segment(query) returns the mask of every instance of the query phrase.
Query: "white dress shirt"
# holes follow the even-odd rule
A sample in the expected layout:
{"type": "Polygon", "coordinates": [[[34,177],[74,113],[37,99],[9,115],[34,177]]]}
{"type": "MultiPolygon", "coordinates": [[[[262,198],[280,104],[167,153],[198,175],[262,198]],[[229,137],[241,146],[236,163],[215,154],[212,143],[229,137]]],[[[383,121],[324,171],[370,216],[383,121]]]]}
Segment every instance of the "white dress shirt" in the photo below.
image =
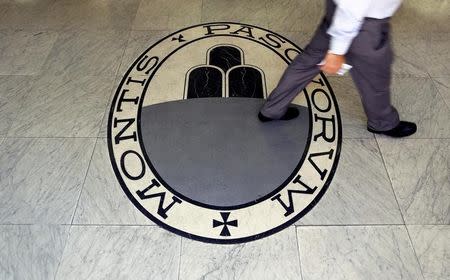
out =
{"type": "Polygon", "coordinates": [[[365,18],[367,17],[381,19],[391,17],[396,11],[403,0],[333,0],[336,5],[336,9],[331,26],[328,30],[328,34],[332,36],[329,49],[331,53],[342,55],[347,53],[352,41],[357,35],[365,18]]]}

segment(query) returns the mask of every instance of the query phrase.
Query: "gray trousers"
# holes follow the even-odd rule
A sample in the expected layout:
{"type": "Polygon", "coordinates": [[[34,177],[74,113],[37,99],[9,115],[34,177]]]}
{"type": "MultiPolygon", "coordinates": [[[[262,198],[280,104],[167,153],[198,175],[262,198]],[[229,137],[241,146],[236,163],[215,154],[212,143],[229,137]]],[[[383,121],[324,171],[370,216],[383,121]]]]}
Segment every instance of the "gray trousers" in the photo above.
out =
{"type": "MultiPolygon", "coordinates": [[[[389,35],[390,31],[389,19],[372,19],[366,18],[357,37],[354,39],[346,56],[347,63],[353,66],[350,73],[359,92],[368,121],[367,124],[369,128],[380,131],[390,130],[399,124],[399,116],[397,110],[392,106],[390,98],[391,67],[393,60],[393,54],[389,35]]],[[[262,115],[275,119],[280,119],[285,113],[290,103],[320,72],[318,64],[323,60],[329,48],[330,37],[327,33],[333,16],[335,7],[332,0],[327,0],[327,13],[311,41],[302,54],[298,55],[286,69],[279,83],[267,99],[261,110],[262,115]]]]}

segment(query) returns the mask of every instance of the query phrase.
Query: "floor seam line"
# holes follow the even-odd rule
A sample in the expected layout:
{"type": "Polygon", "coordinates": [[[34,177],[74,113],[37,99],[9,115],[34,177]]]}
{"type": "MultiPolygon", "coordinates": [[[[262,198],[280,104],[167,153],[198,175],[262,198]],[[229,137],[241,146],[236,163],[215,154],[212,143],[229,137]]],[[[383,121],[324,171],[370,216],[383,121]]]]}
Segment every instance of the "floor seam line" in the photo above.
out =
{"type": "Polygon", "coordinates": [[[298,233],[298,229],[295,227],[294,227],[296,239],[297,247],[297,249],[299,260],[300,275],[302,280],[304,279],[302,267],[301,254],[300,243],[298,233]]]}
{"type": "Polygon", "coordinates": [[[442,101],[447,108],[448,109],[450,110],[450,104],[447,104],[446,100],[443,95],[437,87],[435,79],[433,79],[430,75],[430,80],[435,91],[436,91],[437,95],[439,95],[440,96],[442,101]]]}
{"type": "Polygon", "coordinates": [[[121,68],[123,63],[123,59],[125,55],[128,45],[129,45],[131,36],[132,30],[129,30],[125,46],[122,53],[120,60],[120,62],[116,70],[115,77],[116,79],[119,74],[120,68],[121,68]]]}
{"type": "Polygon", "coordinates": [[[417,263],[419,267],[420,273],[421,271],[422,279],[426,280],[424,275],[422,266],[420,262],[415,248],[414,243],[412,240],[411,236],[409,232],[408,226],[405,224],[404,226],[407,234],[408,236],[409,242],[413,250],[414,254],[416,258],[417,263]]]}
{"type": "Polygon", "coordinates": [[[87,137],[81,136],[76,137],[66,136],[54,136],[56,137],[48,136],[4,136],[4,139],[90,139],[101,138],[103,137],[91,136],[85,136],[87,137]]]}
{"type": "Polygon", "coordinates": [[[403,225],[405,229],[415,257],[421,273],[422,277],[422,279],[425,279],[422,268],[413,243],[407,227],[405,218],[403,214],[403,212],[398,201],[398,199],[393,186],[392,179],[386,165],[385,159],[380,146],[377,138],[375,137],[378,149],[380,153],[385,170],[389,180],[390,184],[392,190],[398,207],[403,221],[403,225]]]}
{"type": "Polygon", "coordinates": [[[98,138],[97,137],[93,146],[92,152],[90,158],[85,174],[83,182],[80,190],[75,208],[72,215],[71,222],[70,224],[73,225],[73,222],[78,208],[80,199],[85,186],[86,181],[90,168],[95,151],[98,142],[98,138]]]}
{"type": "Polygon", "coordinates": [[[296,225],[294,226],[299,228],[303,227],[378,227],[397,226],[402,226],[406,224],[400,223],[395,223],[393,224],[318,224],[300,225],[296,225]]]}
{"type": "Polygon", "coordinates": [[[57,268],[55,272],[54,277],[53,279],[56,280],[57,274],[60,268],[64,255],[65,251],[66,251],[67,245],[68,244],[72,229],[72,226],[70,225],[66,225],[69,227],[66,240],[58,263],[57,268]]]}
{"type": "Polygon", "coordinates": [[[181,266],[182,262],[181,264],[182,252],[182,245],[183,237],[180,237],[180,245],[179,256],[178,271],[177,280],[180,280],[181,266]]]}
{"type": "Polygon", "coordinates": [[[395,199],[397,206],[402,218],[403,224],[404,225],[406,225],[406,223],[405,219],[403,215],[403,212],[398,201],[397,196],[395,192],[395,190],[393,186],[392,179],[388,170],[386,164],[381,148],[379,144],[378,138],[375,135],[375,142],[376,140],[378,150],[380,154],[385,171],[388,179],[389,179],[389,183],[395,199]]]}
{"type": "MultiPolygon", "coordinates": [[[[38,225],[45,226],[67,226],[90,227],[159,227],[159,226],[155,224],[94,224],[76,223],[72,224],[66,223],[57,224],[45,223],[0,223],[0,226],[40,226],[38,225]]],[[[315,227],[377,227],[400,226],[404,226],[405,224],[309,224],[310,225],[294,225],[292,226],[298,228],[315,227]]],[[[419,226],[424,227],[428,226],[439,227],[450,227],[450,224],[407,224],[405,226],[419,226]]]]}
{"type": "Polygon", "coordinates": [[[114,99],[116,82],[118,79],[119,72],[122,66],[124,57],[128,46],[130,41],[132,30],[128,30],[128,34],[125,46],[122,52],[119,65],[118,66],[115,73],[111,88],[109,90],[109,94],[107,102],[105,106],[105,108],[96,137],[99,138],[102,131],[102,127],[104,122],[107,114],[109,118],[108,110],[111,107],[107,105],[109,105],[113,106],[112,101],[114,99]]]}

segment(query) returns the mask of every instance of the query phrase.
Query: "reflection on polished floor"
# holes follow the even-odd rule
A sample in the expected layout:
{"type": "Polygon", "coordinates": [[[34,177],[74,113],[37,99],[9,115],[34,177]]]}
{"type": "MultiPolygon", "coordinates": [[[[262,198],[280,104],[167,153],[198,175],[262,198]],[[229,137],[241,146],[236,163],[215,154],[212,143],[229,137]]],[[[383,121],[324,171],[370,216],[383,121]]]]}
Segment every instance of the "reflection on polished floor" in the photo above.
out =
{"type": "Polygon", "coordinates": [[[320,21],[325,1],[311,0],[131,0],[127,1],[87,0],[0,0],[0,279],[320,279],[410,279],[439,280],[450,279],[450,27],[450,0],[406,0],[392,21],[395,56],[392,100],[403,118],[418,123],[418,133],[409,138],[399,140],[371,134],[366,129],[366,120],[357,92],[349,76],[328,78],[338,101],[343,125],[343,140],[340,162],[331,186],[318,205],[298,222],[278,233],[256,241],[233,245],[207,244],[176,235],[157,226],[137,210],[123,192],[111,167],[107,143],[107,118],[113,95],[121,79],[136,57],[151,45],[173,31],[204,22],[229,21],[251,24],[273,30],[304,48],[320,21]]]}

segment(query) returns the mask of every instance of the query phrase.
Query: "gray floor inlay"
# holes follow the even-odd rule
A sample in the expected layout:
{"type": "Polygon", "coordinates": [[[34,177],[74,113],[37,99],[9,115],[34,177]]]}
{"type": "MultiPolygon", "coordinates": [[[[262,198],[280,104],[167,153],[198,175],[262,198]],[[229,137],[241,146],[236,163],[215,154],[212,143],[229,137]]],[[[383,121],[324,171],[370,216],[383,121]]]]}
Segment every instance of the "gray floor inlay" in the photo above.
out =
{"type": "Polygon", "coordinates": [[[256,116],[263,101],[258,99],[236,98],[208,98],[165,103],[150,106],[143,108],[141,118],[142,135],[146,151],[151,157],[152,163],[162,178],[176,191],[190,198],[195,197],[198,202],[211,205],[230,206],[248,203],[268,194],[286,181],[298,164],[307,145],[309,126],[309,113],[307,108],[298,106],[301,116],[294,121],[286,122],[279,121],[267,124],[260,123],[256,116]]]}

